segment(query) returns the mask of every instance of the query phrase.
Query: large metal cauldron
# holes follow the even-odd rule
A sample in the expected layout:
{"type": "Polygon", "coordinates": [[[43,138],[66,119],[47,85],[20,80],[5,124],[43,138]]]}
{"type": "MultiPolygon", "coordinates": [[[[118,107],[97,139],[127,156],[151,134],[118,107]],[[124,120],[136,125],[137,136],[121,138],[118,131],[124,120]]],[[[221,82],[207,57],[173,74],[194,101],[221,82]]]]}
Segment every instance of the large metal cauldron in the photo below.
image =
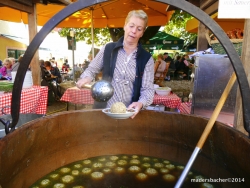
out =
{"type": "MultiPolygon", "coordinates": [[[[189,158],[204,128],[207,123],[207,119],[202,118],[189,115],[173,114],[164,112],[142,111],[135,119],[121,120],[115,120],[108,117],[99,110],[94,110],[90,111],[81,111],[67,112],[41,118],[26,124],[4,137],[0,142],[0,151],[1,155],[0,166],[0,185],[4,188],[14,188],[27,187],[46,174],[59,167],[69,163],[87,158],[101,155],[120,154],[139,154],[164,158],[178,162],[185,165],[189,158]]],[[[250,187],[250,140],[243,134],[217,121],[201,153],[197,158],[194,164],[193,169],[197,170],[210,178],[245,178],[245,183],[223,183],[221,187],[250,187]]]]}

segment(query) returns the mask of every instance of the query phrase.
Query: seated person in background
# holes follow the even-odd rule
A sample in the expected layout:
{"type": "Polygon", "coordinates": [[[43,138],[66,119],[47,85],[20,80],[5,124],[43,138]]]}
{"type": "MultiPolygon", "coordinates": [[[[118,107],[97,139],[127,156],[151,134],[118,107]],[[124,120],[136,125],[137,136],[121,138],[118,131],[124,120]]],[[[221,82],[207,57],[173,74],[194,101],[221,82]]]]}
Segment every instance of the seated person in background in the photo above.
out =
{"type": "Polygon", "coordinates": [[[18,59],[18,61],[12,65],[12,71],[17,71],[21,61],[23,58],[22,54],[18,59]]]}
{"type": "Polygon", "coordinates": [[[178,56],[180,55],[178,54],[180,53],[176,52],[173,57],[173,61],[175,62],[176,61],[178,56]]]}
{"type": "Polygon", "coordinates": [[[5,58],[7,59],[4,59],[2,68],[0,70],[0,74],[3,75],[1,76],[5,78],[10,77],[11,79],[11,69],[12,63],[10,59],[9,58],[5,58]]]}
{"type": "Polygon", "coordinates": [[[52,57],[51,61],[52,67],[57,67],[57,60],[56,62],[55,57],[52,57]]]}
{"type": "Polygon", "coordinates": [[[79,68],[81,69],[82,72],[82,64],[79,64],[79,68]]]}
{"type": "Polygon", "coordinates": [[[62,67],[62,71],[64,72],[68,72],[69,70],[69,69],[66,63],[64,63],[62,67]]]}
{"type": "Polygon", "coordinates": [[[41,85],[44,86],[48,86],[48,80],[49,82],[52,78],[51,79],[51,75],[49,71],[48,72],[44,65],[44,60],[40,59],[42,60],[39,60],[39,62],[41,70],[41,79],[42,79],[41,81],[41,85]]]}
{"type": "Polygon", "coordinates": [[[16,62],[15,58],[11,57],[9,57],[10,60],[12,64],[12,67],[16,62]]]}
{"type": "Polygon", "coordinates": [[[170,62],[170,64],[168,70],[167,75],[165,79],[165,80],[170,81],[170,72],[177,70],[176,69],[174,60],[169,56],[168,57],[168,53],[164,53],[164,57],[166,57],[165,60],[166,63],[170,62]]]}
{"type": "Polygon", "coordinates": [[[81,72],[82,74],[82,69],[81,68],[76,65],[78,64],[74,65],[74,70],[72,69],[69,71],[67,75],[71,78],[69,79],[73,79],[73,73],[74,71],[75,79],[76,79],[80,78],[81,72]]]}
{"type": "Polygon", "coordinates": [[[183,71],[184,73],[184,69],[185,65],[182,60],[181,57],[182,56],[177,56],[175,62],[175,69],[176,67],[175,73],[176,75],[179,71],[183,71]]]}
{"type": "Polygon", "coordinates": [[[189,56],[188,55],[184,55],[182,58],[183,63],[185,66],[183,68],[184,74],[181,76],[186,77],[188,76],[188,73],[191,66],[192,68],[192,64],[188,61],[190,61],[189,58],[189,56]]]}
{"type": "Polygon", "coordinates": [[[42,75],[42,80],[45,80],[41,83],[44,85],[48,86],[50,91],[51,90],[54,94],[54,96],[56,100],[60,100],[60,93],[58,91],[58,83],[61,83],[62,79],[59,69],[56,67],[52,67],[51,63],[49,61],[45,61],[44,63],[44,67],[42,66],[41,65],[42,75]]]}
{"type": "Polygon", "coordinates": [[[78,71],[82,72],[82,68],[80,68],[81,63],[78,67],[77,63],[74,67],[75,72],[76,71],[78,71]]]}
{"type": "Polygon", "coordinates": [[[82,68],[84,72],[86,68],[87,69],[89,65],[92,60],[92,56],[90,53],[88,56],[88,60],[85,60],[83,65],[82,68]]]}
{"type": "Polygon", "coordinates": [[[166,51],[163,55],[164,58],[162,59],[166,62],[170,62],[174,60],[169,56],[167,52],[166,51]]]}
{"type": "Polygon", "coordinates": [[[52,79],[58,83],[61,83],[62,82],[62,78],[59,70],[57,67],[52,67],[52,65],[50,61],[45,61],[44,64],[44,66],[49,73],[50,71],[51,77],[52,79]]]}
{"type": "Polygon", "coordinates": [[[170,74],[173,70],[174,73],[175,71],[176,70],[174,61],[172,60],[170,63],[168,70],[167,75],[165,79],[165,80],[170,81],[170,74]]]}
{"type": "Polygon", "coordinates": [[[162,59],[164,58],[162,54],[159,54],[157,57],[159,63],[160,63],[156,71],[155,76],[156,77],[160,77],[161,73],[163,73],[166,68],[166,62],[162,59]]]}

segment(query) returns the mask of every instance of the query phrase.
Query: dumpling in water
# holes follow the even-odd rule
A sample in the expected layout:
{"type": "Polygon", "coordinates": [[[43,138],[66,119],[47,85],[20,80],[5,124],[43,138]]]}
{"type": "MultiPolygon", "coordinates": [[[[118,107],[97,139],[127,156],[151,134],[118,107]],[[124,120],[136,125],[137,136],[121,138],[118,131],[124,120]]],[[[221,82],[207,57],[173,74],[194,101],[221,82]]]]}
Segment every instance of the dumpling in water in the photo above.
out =
{"type": "Polygon", "coordinates": [[[110,108],[111,113],[126,113],[126,106],[121,102],[117,102],[113,104],[112,103],[111,110],[110,108]]]}

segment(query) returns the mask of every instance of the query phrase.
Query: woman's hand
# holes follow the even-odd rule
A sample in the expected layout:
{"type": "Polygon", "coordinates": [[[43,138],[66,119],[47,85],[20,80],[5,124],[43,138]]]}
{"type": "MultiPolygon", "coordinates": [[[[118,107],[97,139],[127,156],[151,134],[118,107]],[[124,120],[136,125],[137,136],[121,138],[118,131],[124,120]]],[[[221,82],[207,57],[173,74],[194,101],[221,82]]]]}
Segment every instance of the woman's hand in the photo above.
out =
{"type": "Polygon", "coordinates": [[[79,79],[76,84],[76,86],[80,89],[86,84],[87,84],[91,83],[92,79],[89,77],[84,77],[86,78],[79,79]]]}
{"type": "Polygon", "coordinates": [[[128,106],[128,110],[131,109],[135,109],[136,111],[136,112],[132,117],[131,115],[132,120],[139,112],[143,106],[144,105],[140,102],[134,102],[128,106]]]}

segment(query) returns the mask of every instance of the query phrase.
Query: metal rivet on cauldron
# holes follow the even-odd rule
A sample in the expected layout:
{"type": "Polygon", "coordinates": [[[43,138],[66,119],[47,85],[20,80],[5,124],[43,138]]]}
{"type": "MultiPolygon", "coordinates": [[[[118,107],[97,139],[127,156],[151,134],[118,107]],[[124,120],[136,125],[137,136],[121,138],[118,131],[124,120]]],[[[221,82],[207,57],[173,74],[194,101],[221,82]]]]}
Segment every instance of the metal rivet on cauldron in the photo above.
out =
{"type": "Polygon", "coordinates": [[[67,142],[66,140],[65,145],[67,148],[70,144],[70,142],[68,141],[67,142]]]}
{"type": "Polygon", "coordinates": [[[28,167],[30,162],[30,159],[28,159],[26,163],[27,168],[28,167]]]}
{"type": "Polygon", "coordinates": [[[114,93],[114,89],[110,82],[103,80],[99,80],[101,81],[97,81],[91,88],[91,94],[94,100],[100,102],[106,102],[112,97],[114,93]]]}

